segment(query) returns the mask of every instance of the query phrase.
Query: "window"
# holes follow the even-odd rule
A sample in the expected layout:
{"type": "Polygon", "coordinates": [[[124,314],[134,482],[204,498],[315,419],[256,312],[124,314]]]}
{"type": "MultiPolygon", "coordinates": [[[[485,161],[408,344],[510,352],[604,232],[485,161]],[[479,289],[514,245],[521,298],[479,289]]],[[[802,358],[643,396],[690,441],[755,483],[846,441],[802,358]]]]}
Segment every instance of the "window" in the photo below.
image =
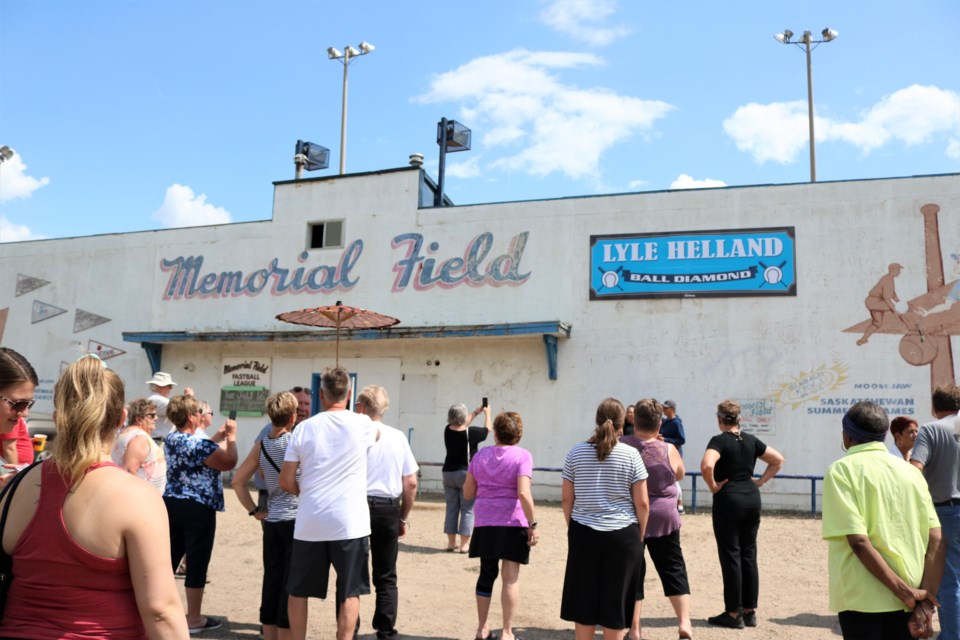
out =
{"type": "Polygon", "coordinates": [[[308,229],[308,241],[310,249],[333,248],[343,246],[343,220],[332,220],[320,222],[310,223],[308,229]]]}

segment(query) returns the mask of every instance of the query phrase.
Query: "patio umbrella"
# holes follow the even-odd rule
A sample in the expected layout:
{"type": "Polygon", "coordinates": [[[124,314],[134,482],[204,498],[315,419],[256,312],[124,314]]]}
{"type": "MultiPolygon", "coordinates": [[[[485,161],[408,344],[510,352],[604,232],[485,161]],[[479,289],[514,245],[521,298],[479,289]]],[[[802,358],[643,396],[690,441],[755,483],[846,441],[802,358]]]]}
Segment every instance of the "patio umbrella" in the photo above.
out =
{"type": "Polygon", "coordinates": [[[336,363],[339,364],[339,341],[341,328],[354,329],[381,329],[393,326],[399,323],[399,319],[372,311],[355,307],[345,306],[338,300],[335,305],[330,305],[282,313],[275,317],[279,320],[290,323],[318,327],[336,328],[336,363]]]}

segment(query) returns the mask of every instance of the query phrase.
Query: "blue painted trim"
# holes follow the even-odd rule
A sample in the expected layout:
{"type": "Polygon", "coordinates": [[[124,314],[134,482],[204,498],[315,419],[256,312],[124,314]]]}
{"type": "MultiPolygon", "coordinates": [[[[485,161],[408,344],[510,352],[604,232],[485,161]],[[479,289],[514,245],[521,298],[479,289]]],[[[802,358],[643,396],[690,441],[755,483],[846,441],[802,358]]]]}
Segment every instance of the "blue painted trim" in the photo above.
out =
{"type": "Polygon", "coordinates": [[[556,335],[545,334],[542,336],[545,345],[548,367],[548,375],[550,380],[558,380],[557,367],[557,357],[558,343],[556,335]]]}
{"type": "MultiPolygon", "coordinates": [[[[445,338],[478,338],[535,335],[541,334],[545,343],[549,380],[558,380],[557,361],[558,337],[569,338],[571,333],[571,325],[562,321],[540,321],[524,323],[425,327],[396,327],[380,330],[342,330],[341,338],[356,340],[424,339],[445,338]]],[[[123,340],[127,342],[142,343],[154,372],[159,370],[163,343],[204,342],[214,343],[225,342],[327,342],[336,340],[336,333],[332,330],[307,330],[301,331],[225,332],[202,332],[194,333],[183,331],[145,332],[122,332],[123,340]]],[[[315,408],[319,405],[319,381],[316,373],[312,383],[315,408]]]]}
{"type": "Polygon", "coordinates": [[[162,355],[163,345],[153,342],[143,342],[142,347],[145,351],[151,368],[151,372],[155,373],[161,370],[162,355]]]}
{"type": "Polygon", "coordinates": [[[313,372],[311,376],[311,416],[321,412],[324,410],[320,393],[320,389],[322,382],[322,373],[313,372]]]}
{"type": "MultiPolygon", "coordinates": [[[[525,323],[421,327],[396,327],[380,330],[342,330],[341,339],[357,340],[447,338],[473,338],[514,336],[542,334],[568,338],[571,333],[571,325],[562,321],[540,321],[525,323]]],[[[336,340],[336,333],[328,328],[296,331],[208,332],[165,331],[153,332],[122,332],[123,340],[127,342],[146,343],[213,342],[323,342],[336,340]]]]}

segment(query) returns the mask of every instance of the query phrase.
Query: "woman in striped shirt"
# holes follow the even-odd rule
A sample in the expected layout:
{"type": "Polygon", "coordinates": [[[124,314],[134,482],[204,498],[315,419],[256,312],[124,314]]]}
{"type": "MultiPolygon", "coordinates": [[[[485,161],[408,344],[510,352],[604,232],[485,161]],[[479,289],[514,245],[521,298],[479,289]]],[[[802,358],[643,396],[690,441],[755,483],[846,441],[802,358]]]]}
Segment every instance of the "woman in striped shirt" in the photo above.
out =
{"type": "Polygon", "coordinates": [[[251,517],[261,521],[263,533],[263,556],[264,573],[262,587],[260,614],[264,640],[273,640],[290,637],[286,585],[290,562],[298,498],[278,487],[279,471],[297,415],[298,400],[290,391],[271,395],[265,402],[266,413],[270,416],[272,429],[262,440],[255,442],[250,452],[235,474],[232,485],[238,498],[251,517]],[[254,473],[262,473],[268,493],[267,511],[261,511],[253,499],[248,485],[254,473]]]}
{"type": "Polygon", "coordinates": [[[633,617],[643,551],[643,540],[649,509],[646,485],[647,472],[639,452],[632,447],[618,442],[625,420],[624,407],[617,399],[607,398],[599,405],[596,415],[596,428],[589,440],[575,444],[567,455],[563,470],[562,505],[568,528],[568,553],[562,597],[561,618],[575,623],[576,640],[593,639],[596,624],[602,626],[604,640],[620,640],[633,617]]]}

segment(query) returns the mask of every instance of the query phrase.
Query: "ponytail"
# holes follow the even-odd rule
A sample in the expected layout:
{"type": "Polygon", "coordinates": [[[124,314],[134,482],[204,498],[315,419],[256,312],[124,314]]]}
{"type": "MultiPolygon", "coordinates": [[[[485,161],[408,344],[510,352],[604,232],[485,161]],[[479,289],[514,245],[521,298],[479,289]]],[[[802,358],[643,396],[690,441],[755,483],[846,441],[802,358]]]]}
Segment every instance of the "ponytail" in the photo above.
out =
{"type": "Polygon", "coordinates": [[[57,434],[54,444],[53,459],[61,476],[69,486],[82,480],[87,469],[101,458],[104,442],[109,442],[121,424],[124,408],[124,385],[118,375],[105,367],[102,361],[95,356],[85,356],[65,369],[54,388],[54,418],[57,434]]]}
{"type": "Polygon", "coordinates": [[[617,400],[613,398],[608,398],[601,402],[597,409],[596,418],[597,428],[587,443],[595,444],[598,460],[602,461],[608,456],[617,443],[624,424],[625,412],[623,405],[617,400]]]}
{"type": "Polygon", "coordinates": [[[597,456],[599,461],[606,459],[618,441],[618,437],[617,432],[612,421],[608,419],[602,424],[597,427],[593,435],[587,442],[595,445],[597,456]]]}

